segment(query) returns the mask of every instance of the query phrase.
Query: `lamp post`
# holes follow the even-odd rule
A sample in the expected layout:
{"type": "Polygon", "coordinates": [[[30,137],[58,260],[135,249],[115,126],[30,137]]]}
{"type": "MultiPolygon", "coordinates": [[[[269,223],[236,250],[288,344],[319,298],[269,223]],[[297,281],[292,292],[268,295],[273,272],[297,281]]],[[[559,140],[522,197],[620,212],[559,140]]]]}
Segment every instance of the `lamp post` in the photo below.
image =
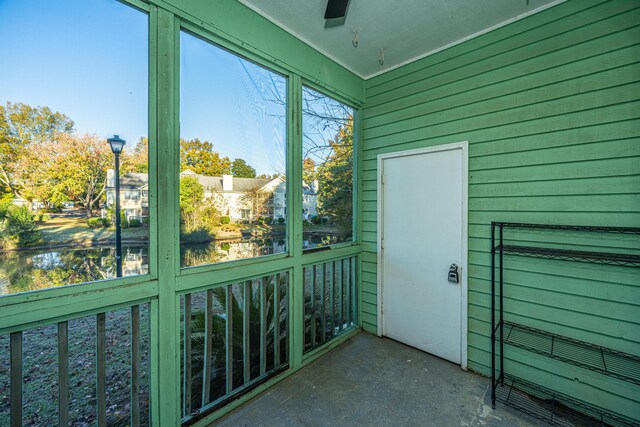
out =
{"type": "Polygon", "coordinates": [[[120,138],[118,134],[113,137],[107,139],[110,145],[112,151],[115,157],[115,217],[116,239],[116,277],[122,277],[122,255],[121,232],[120,205],[120,187],[119,164],[119,156],[122,151],[126,141],[120,138]]]}

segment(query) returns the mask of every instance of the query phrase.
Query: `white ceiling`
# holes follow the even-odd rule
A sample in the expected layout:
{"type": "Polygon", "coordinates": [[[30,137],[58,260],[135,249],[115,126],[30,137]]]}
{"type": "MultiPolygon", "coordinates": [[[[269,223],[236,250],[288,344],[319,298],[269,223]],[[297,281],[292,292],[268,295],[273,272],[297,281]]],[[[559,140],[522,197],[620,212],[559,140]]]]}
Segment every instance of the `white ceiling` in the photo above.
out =
{"type": "Polygon", "coordinates": [[[239,1],[363,78],[368,78],[493,29],[560,3],[565,0],[351,0],[344,25],[325,29],[324,12],[328,0],[239,0],[239,1]],[[380,65],[379,60],[381,47],[384,52],[384,64],[380,65]],[[354,30],[358,36],[358,47],[353,47],[354,30]]]}

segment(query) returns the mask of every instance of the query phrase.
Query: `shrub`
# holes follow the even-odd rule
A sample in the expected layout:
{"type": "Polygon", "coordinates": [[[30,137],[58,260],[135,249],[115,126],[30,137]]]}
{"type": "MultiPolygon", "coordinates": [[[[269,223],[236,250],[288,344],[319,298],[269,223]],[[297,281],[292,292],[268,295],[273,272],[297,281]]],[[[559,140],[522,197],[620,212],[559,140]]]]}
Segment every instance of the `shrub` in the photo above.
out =
{"type": "Polygon", "coordinates": [[[321,220],[322,224],[327,224],[328,222],[328,218],[326,217],[322,217],[321,220]]]}
{"type": "Polygon", "coordinates": [[[38,216],[38,222],[43,222],[48,221],[52,218],[47,214],[43,213],[39,213],[38,216]]]}
{"type": "Polygon", "coordinates": [[[317,215],[313,216],[312,215],[311,221],[312,223],[317,225],[318,224],[321,222],[321,217],[317,215]]]}
{"type": "Polygon", "coordinates": [[[311,221],[307,220],[304,220],[303,222],[303,226],[310,226],[312,225],[311,221]]]}
{"type": "Polygon", "coordinates": [[[273,222],[273,218],[269,217],[264,217],[264,223],[267,224],[271,224],[273,222]]]}
{"type": "Polygon", "coordinates": [[[87,225],[91,228],[104,228],[109,226],[110,224],[108,218],[96,217],[95,218],[91,218],[87,220],[87,225]]]}
{"type": "Polygon", "coordinates": [[[136,218],[132,218],[129,222],[129,227],[140,227],[142,223],[141,222],[140,220],[136,218]]]}
{"type": "Polygon", "coordinates": [[[19,246],[23,246],[32,244],[40,240],[41,236],[39,230],[37,230],[33,214],[25,207],[12,206],[7,210],[6,217],[7,222],[6,227],[7,233],[12,240],[16,242],[19,246]]]}
{"type": "Polygon", "coordinates": [[[142,226],[148,226],[149,224],[149,217],[143,217],[142,220],[142,226]]]}
{"type": "Polygon", "coordinates": [[[198,243],[209,242],[214,239],[209,230],[203,227],[202,228],[198,228],[189,232],[185,232],[181,233],[181,243],[198,243]]]}
{"type": "Polygon", "coordinates": [[[280,224],[284,224],[286,220],[284,219],[286,218],[280,217],[278,219],[278,223],[280,224]]]}
{"type": "Polygon", "coordinates": [[[128,228],[129,226],[129,221],[128,221],[124,212],[121,212],[120,215],[120,224],[122,229],[128,228]]]}
{"type": "Polygon", "coordinates": [[[220,220],[220,223],[223,224],[229,224],[230,222],[230,217],[228,216],[222,216],[220,220]]]}
{"type": "Polygon", "coordinates": [[[264,218],[262,217],[258,217],[257,222],[260,225],[264,224],[264,218]]]}
{"type": "Polygon", "coordinates": [[[0,201],[0,221],[5,219],[8,211],[11,206],[13,206],[11,200],[7,200],[3,201],[0,201]]]}

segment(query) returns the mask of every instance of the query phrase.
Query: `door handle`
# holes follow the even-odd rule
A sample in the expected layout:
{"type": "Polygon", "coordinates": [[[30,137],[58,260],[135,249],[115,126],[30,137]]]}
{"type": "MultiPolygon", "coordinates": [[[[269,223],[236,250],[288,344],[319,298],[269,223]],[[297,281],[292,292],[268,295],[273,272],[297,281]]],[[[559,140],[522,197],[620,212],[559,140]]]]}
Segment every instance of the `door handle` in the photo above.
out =
{"type": "Polygon", "coordinates": [[[454,263],[455,264],[451,264],[448,274],[448,281],[452,283],[458,284],[459,282],[459,275],[458,266],[454,263]]]}

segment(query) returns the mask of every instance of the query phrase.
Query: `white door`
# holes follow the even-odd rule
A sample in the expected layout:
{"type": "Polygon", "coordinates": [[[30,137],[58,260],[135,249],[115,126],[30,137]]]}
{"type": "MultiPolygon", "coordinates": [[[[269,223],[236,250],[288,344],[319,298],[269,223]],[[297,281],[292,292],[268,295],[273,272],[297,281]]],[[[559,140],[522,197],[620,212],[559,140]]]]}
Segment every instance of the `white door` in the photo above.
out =
{"type": "Polygon", "coordinates": [[[379,161],[381,184],[379,188],[380,220],[379,246],[380,254],[382,335],[389,337],[466,367],[466,228],[467,144],[461,143],[427,149],[380,156],[379,161]],[[451,264],[458,265],[459,283],[452,283],[447,279],[451,264]]]}

